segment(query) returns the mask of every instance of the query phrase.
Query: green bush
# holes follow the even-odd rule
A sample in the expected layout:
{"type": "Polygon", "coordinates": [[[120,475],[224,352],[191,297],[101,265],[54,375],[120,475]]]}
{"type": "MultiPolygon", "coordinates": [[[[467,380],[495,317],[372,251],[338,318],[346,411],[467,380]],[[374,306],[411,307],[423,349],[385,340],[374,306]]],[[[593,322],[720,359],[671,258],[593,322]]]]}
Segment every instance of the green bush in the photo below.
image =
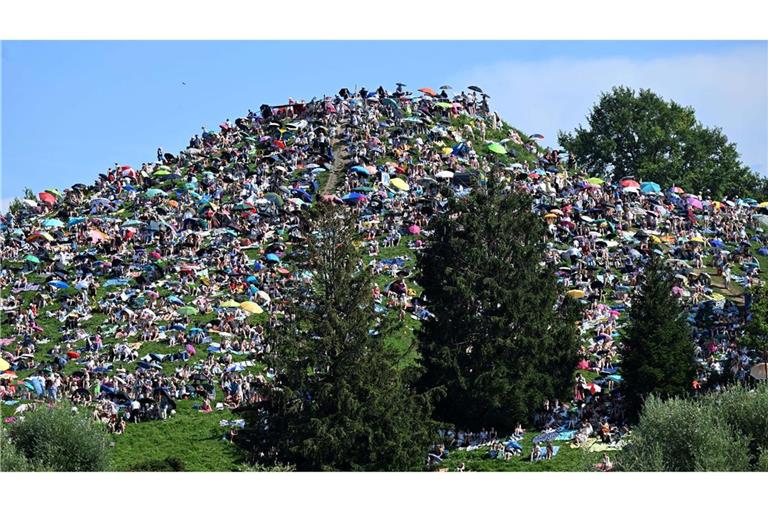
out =
{"type": "Polygon", "coordinates": [[[33,467],[25,457],[16,449],[15,444],[11,442],[5,429],[0,427],[0,472],[22,472],[33,471],[33,467]]]}
{"type": "Polygon", "coordinates": [[[28,462],[34,471],[105,471],[109,469],[110,455],[110,437],[103,425],[93,420],[85,413],[74,413],[66,407],[40,407],[24,415],[24,419],[13,424],[8,430],[9,437],[16,449],[28,462]]]}
{"type": "Polygon", "coordinates": [[[768,469],[768,388],[764,385],[752,390],[737,386],[718,393],[714,393],[697,398],[663,400],[651,396],[645,403],[638,424],[633,433],[631,442],[618,457],[618,467],[625,471],[764,471],[768,469]]]}

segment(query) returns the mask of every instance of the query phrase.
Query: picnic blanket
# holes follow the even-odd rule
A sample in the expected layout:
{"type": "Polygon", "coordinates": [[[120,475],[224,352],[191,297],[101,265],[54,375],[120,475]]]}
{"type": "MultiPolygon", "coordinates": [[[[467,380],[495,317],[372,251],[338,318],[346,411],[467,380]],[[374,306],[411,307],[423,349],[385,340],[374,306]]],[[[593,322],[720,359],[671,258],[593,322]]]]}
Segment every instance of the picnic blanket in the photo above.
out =
{"type": "MultiPolygon", "coordinates": [[[[546,447],[540,447],[539,449],[540,459],[533,462],[537,462],[540,460],[545,460],[544,457],[546,457],[546,447]]],[[[559,451],[560,447],[561,446],[553,446],[553,457],[556,456],[559,451]]]]}

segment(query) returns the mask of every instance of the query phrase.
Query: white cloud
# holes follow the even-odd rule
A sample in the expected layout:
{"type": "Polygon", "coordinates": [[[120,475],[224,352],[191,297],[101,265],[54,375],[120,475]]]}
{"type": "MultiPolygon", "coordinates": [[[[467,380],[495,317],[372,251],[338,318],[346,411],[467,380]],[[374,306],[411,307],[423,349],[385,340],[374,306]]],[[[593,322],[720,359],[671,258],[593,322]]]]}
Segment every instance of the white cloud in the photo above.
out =
{"type": "Polygon", "coordinates": [[[720,126],[731,142],[736,143],[744,162],[763,174],[768,174],[768,44],[758,47],[716,53],[648,59],[632,58],[558,59],[538,61],[504,61],[474,68],[454,79],[452,83],[480,85],[491,97],[491,107],[512,125],[528,133],[541,133],[547,138],[542,142],[555,146],[557,130],[570,131],[579,124],[586,125],[586,115],[601,93],[616,85],[626,85],[636,89],[649,88],[665,98],[694,107],[698,118],[705,126],[720,126]]]}

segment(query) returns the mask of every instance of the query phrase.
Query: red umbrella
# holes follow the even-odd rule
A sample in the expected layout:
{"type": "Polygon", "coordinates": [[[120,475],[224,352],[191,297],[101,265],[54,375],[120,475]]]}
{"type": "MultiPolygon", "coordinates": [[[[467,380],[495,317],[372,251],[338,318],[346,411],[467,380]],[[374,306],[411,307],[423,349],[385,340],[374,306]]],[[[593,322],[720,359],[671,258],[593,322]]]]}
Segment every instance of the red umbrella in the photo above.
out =
{"type": "Polygon", "coordinates": [[[625,179],[620,181],[620,183],[622,187],[635,187],[639,189],[640,185],[637,181],[630,179],[625,179]]]}
{"type": "Polygon", "coordinates": [[[71,359],[76,359],[80,357],[80,354],[76,352],[72,351],[68,351],[70,352],[67,352],[67,356],[71,359]]]}
{"type": "Polygon", "coordinates": [[[41,201],[45,202],[52,205],[56,203],[56,199],[54,195],[50,193],[46,192],[40,192],[38,195],[41,201]]]}
{"type": "Polygon", "coordinates": [[[418,89],[418,91],[422,92],[427,95],[433,97],[437,95],[435,91],[433,89],[426,87],[418,89]]]}
{"type": "Polygon", "coordinates": [[[150,253],[149,256],[154,259],[161,259],[161,254],[156,251],[154,251],[150,253]]]}
{"type": "Polygon", "coordinates": [[[287,269],[283,267],[278,267],[277,270],[277,272],[283,275],[289,275],[290,273],[291,272],[287,269]]]}

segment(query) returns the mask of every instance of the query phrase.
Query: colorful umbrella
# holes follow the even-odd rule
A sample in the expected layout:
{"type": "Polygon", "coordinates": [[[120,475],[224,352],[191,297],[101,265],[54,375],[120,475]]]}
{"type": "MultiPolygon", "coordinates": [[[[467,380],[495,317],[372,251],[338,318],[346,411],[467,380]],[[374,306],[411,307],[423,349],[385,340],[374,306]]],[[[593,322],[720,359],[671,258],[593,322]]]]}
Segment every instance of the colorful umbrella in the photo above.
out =
{"type": "Polygon", "coordinates": [[[488,148],[491,152],[499,154],[507,154],[508,152],[505,147],[500,144],[496,142],[493,142],[488,145],[488,148]]]}
{"type": "Polygon", "coordinates": [[[640,187],[642,192],[647,194],[650,193],[658,193],[662,190],[659,184],[654,182],[642,182],[640,187]]]}
{"type": "Polygon", "coordinates": [[[52,205],[56,203],[56,197],[52,194],[48,192],[40,192],[38,195],[41,201],[52,205]]]}
{"type": "Polygon", "coordinates": [[[398,177],[390,180],[390,184],[400,190],[404,191],[408,191],[409,189],[409,185],[402,179],[398,177]]]}
{"type": "Polygon", "coordinates": [[[257,303],[250,301],[246,301],[238,305],[241,309],[250,313],[259,314],[263,313],[263,309],[257,303]]]}
{"type": "Polygon", "coordinates": [[[418,91],[423,93],[431,97],[433,97],[437,95],[437,93],[432,89],[427,87],[423,87],[423,88],[418,89],[418,91]]]}
{"type": "Polygon", "coordinates": [[[185,316],[192,315],[197,313],[197,309],[191,306],[185,306],[177,309],[177,313],[178,313],[183,316],[185,316]]]}
{"type": "Polygon", "coordinates": [[[57,219],[48,219],[42,222],[42,226],[48,228],[55,228],[64,226],[64,224],[61,220],[57,219]]]}

